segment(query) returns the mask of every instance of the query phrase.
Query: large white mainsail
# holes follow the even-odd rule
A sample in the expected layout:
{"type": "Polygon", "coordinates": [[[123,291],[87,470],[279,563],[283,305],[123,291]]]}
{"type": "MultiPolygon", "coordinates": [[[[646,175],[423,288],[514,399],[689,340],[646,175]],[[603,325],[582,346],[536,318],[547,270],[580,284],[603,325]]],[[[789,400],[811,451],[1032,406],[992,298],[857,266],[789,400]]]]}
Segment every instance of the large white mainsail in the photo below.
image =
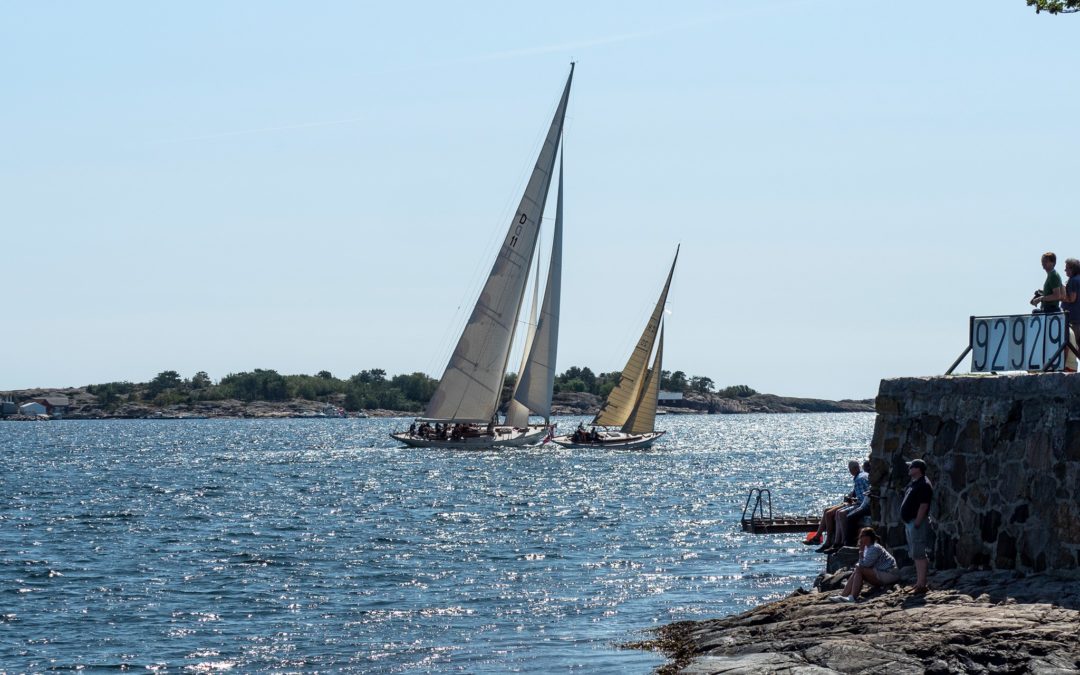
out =
{"type": "Polygon", "coordinates": [[[646,434],[654,431],[659,388],[662,372],[663,332],[663,324],[661,326],[660,332],[653,364],[646,376],[641,395],[629,418],[620,430],[629,434],[646,434]]]}
{"type": "Polygon", "coordinates": [[[493,419],[498,404],[511,346],[535,249],[561,135],[573,74],[573,63],[563,92],[527,187],[484,287],[425,413],[426,418],[462,422],[487,422],[493,419]]]}
{"type": "MultiPolygon", "coordinates": [[[[560,169],[556,207],[556,212],[548,274],[541,311],[534,338],[530,346],[528,359],[520,374],[512,403],[526,409],[526,422],[528,410],[548,421],[550,416],[556,365],[561,296],[562,242],[563,216],[563,155],[560,154],[560,169]]],[[[524,426],[511,421],[514,426],[524,426]]]]}
{"type": "Polygon", "coordinates": [[[648,364],[660,325],[678,254],[678,248],[663,289],[651,316],[624,369],[617,384],[612,390],[592,423],[604,426],[621,426],[626,423],[641,397],[648,364]]]}

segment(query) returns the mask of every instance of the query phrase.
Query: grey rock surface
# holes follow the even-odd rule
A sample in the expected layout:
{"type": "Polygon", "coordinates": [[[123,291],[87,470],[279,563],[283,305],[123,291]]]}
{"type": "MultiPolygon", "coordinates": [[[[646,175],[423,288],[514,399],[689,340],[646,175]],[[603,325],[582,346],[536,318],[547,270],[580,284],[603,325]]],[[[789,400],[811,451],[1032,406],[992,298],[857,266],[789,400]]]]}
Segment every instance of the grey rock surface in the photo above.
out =
{"type": "Polygon", "coordinates": [[[929,594],[915,596],[899,586],[852,604],[828,601],[833,592],[803,593],[724,619],[671,624],[658,630],[656,639],[630,646],[663,650],[674,662],[660,670],[664,673],[947,673],[1080,673],[1080,582],[1073,576],[1032,575],[1022,576],[1006,572],[951,572],[933,576],[929,594]]]}

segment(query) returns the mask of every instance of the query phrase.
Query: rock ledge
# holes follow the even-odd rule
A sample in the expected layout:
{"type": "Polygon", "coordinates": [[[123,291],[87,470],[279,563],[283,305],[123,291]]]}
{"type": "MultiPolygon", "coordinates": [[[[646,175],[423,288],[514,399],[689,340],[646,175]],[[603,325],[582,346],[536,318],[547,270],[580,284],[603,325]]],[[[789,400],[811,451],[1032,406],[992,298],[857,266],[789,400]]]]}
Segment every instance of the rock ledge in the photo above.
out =
{"type": "Polygon", "coordinates": [[[1080,582],[1075,575],[1042,574],[1026,576],[1012,572],[952,571],[932,575],[930,593],[914,596],[898,588],[876,593],[854,604],[829,602],[830,592],[807,592],[801,589],[786,598],[725,619],[674,623],[656,630],[657,638],[626,646],[665,652],[673,662],[659,669],[661,674],[748,673],[1073,673],[1080,672],[1080,582]]]}

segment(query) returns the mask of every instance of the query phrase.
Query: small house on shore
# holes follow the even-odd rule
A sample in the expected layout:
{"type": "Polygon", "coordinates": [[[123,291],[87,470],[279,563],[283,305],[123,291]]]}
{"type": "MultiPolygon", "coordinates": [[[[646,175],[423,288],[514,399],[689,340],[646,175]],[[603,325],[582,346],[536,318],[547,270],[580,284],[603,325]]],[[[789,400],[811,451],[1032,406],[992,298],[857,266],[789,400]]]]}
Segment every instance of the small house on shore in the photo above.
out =
{"type": "Polygon", "coordinates": [[[70,407],[71,403],[69,398],[65,396],[48,396],[31,399],[32,401],[41,405],[45,408],[45,413],[55,418],[60,418],[67,412],[70,407]]]}
{"type": "Polygon", "coordinates": [[[47,407],[38,401],[29,401],[19,405],[18,410],[19,414],[31,417],[47,414],[47,407]]]}

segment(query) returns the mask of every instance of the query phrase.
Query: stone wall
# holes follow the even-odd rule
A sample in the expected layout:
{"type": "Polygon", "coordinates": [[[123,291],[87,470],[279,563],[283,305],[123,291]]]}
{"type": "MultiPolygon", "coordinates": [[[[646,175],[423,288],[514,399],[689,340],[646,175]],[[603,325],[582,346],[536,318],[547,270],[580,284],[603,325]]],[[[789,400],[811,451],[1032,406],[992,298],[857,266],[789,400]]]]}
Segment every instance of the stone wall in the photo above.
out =
{"type": "Polygon", "coordinates": [[[921,457],[928,463],[928,477],[936,489],[930,515],[936,520],[936,539],[933,563],[937,569],[982,567],[1031,571],[1076,570],[1080,567],[1080,376],[1056,373],[892,379],[882,381],[876,403],[877,414],[871,450],[871,481],[879,495],[874,508],[874,520],[890,547],[901,548],[905,540],[899,509],[904,488],[909,480],[905,461],[921,457]]]}

